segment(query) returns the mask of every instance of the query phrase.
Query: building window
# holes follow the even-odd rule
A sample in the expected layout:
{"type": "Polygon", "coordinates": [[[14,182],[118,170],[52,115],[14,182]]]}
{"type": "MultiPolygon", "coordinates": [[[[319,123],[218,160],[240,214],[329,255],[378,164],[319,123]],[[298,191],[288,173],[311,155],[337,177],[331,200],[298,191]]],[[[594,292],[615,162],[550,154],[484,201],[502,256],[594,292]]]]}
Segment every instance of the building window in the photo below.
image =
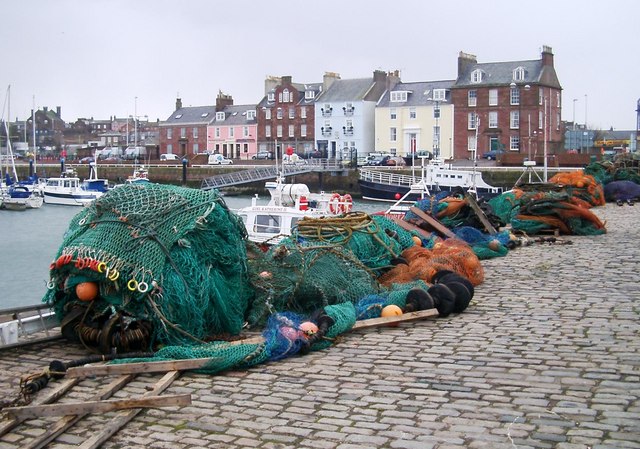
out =
{"type": "Polygon", "coordinates": [[[280,138],[283,136],[283,129],[282,125],[277,125],[277,137],[280,138]]]}
{"type": "Polygon", "coordinates": [[[519,105],[520,103],[520,92],[518,87],[511,87],[510,90],[510,104],[513,105],[519,105]]]}
{"type": "Polygon", "coordinates": [[[475,90],[469,90],[468,93],[468,106],[471,107],[475,107],[477,104],[477,91],[475,90]]]}
{"type": "Polygon", "coordinates": [[[354,109],[353,103],[346,103],[346,106],[343,108],[344,110],[345,115],[353,115],[354,109]]]}
{"type": "Polygon", "coordinates": [[[544,118],[543,113],[542,111],[539,111],[539,117],[538,119],[539,129],[542,129],[544,124],[543,122],[544,118]]]}
{"type": "Polygon", "coordinates": [[[393,127],[391,127],[390,130],[390,140],[391,142],[395,142],[397,139],[397,128],[393,127]]]}
{"type": "Polygon", "coordinates": [[[172,139],[173,130],[172,128],[168,128],[167,130],[167,134],[166,135],[167,139],[172,139]]]}
{"type": "Polygon", "coordinates": [[[488,127],[491,128],[497,128],[498,126],[498,112],[496,111],[490,111],[488,115],[488,127]]]}
{"type": "Polygon", "coordinates": [[[229,127],[229,132],[228,134],[230,138],[236,137],[234,136],[235,132],[234,134],[234,129],[233,127],[229,127]]]}
{"type": "Polygon", "coordinates": [[[243,129],[243,137],[245,138],[249,137],[249,127],[245,126],[241,129],[243,129]]]}
{"type": "Polygon", "coordinates": [[[393,102],[406,102],[407,100],[407,96],[408,92],[406,91],[392,91],[390,95],[390,101],[393,102]]]}
{"type": "Polygon", "coordinates": [[[543,103],[544,93],[543,88],[539,88],[539,105],[543,105],[543,103]]]}
{"type": "Polygon", "coordinates": [[[282,108],[277,108],[277,112],[276,117],[278,119],[282,119],[283,117],[283,113],[282,108]]]}
{"type": "Polygon", "coordinates": [[[519,111],[511,111],[510,114],[510,128],[513,129],[519,129],[519,111]]]}
{"type": "Polygon", "coordinates": [[[282,92],[282,99],[281,101],[285,103],[291,102],[291,95],[288,89],[285,88],[282,92]]]}
{"type": "Polygon", "coordinates": [[[433,91],[432,100],[435,101],[445,101],[446,99],[446,89],[434,89],[433,91]]]}
{"type": "Polygon", "coordinates": [[[199,150],[199,146],[198,143],[194,143],[193,146],[193,154],[198,154],[199,150]]]}
{"type": "Polygon", "coordinates": [[[271,118],[271,109],[265,109],[265,118],[266,120],[270,120],[271,118]]]}
{"type": "Polygon", "coordinates": [[[412,119],[416,119],[416,109],[415,107],[411,107],[409,110],[409,118],[412,119]]]}
{"type": "Polygon", "coordinates": [[[473,151],[477,149],[476,135],[471,135],[469,136],[468,137],[468,149],[469,151],[473,151]]]}
{"type": "Polygon", "coordinates": [[[306,137],[307,135],[307,126],[306,124],[302,124],[301,126],[300,133],[301,137],[306,137]]]}
{"type": "Polygon", "coordinates": [[[270,138],[271,136],[271,127],[270,125],[266,125],[265,128],[265,137],[270,138]]]}
{"type": "Polygon", "coordinates": [[[483,78],[483,74],[481,70],[480,69],[476,69],[471,73],[471,77],[470,81],[472,84],[476,84],[481,83],[483,78]]]}
{"type": "Polygon", "coordinates": [[[215,136],[216,138],[220,138],[221,132],[220,134],[220,129],[221,128],[217,127],[215,129],[215,136]]]}
{"type": "Polygon", "coordinates": [[[186,138],[186,128],[181,128],[180,131],[180,138],[186,138]]]}
{"type": "Polygon", "coordinates": [[[223,112],[217,112],[216,115],[216,121],[224,121],[225,119],[225,113],[223,112]]]}
{"type": "Polygon", "coordinates": [[[489,106],[497,106],[498,104],[498,90],[496,89],[490,89],[489,92],[489,106]]]}
{"type": "Polygon", "coordinates": [[[246,116],[247,120],[255,120],[255,110],[249,110],[246,112],[246,116]]]}
{"type": "Polygon", "coordinates": [[[469,130],[473,130],[477,128],[477,124],[478,116],[475,112],[472,112],[468,114],[468,128],[469,130]]]}
{"type": "Polygon", "coordinates": [[[295,117],[295,109],[294,107],[290,107],[289,110],[289,119],[294,119],[295,117]]]}
{"type": "Polygon", "coordinates": [[[391,108],[390,111],[390,118],[391,120],[395,120],[397,117],[397,112],[395,108],[391,108]]]}
{"type": "Polygon", "coordinates": [[[311,100],[315,98],[315,91],[311,90],[307,90],[306,92],[305,90],[305,99],[310,100],[311,100]]]}
{"type": "Polygon", "coordinates": [[[325,103],[323,107],[321,109],[322,115],[326,117],[331,116],[332,112],[332,108],[330,104],[326,103],[325,103]]]}
{"type": "Polygon", "coordinates": [[[171,153],[173,152],[173,148],[172,150],[173,147],[172,144],[168,144],[167,147],[167,153],[171,153]]]}
{"type": "Polygon", "coordinates": [[[273,92],[269,92],[267,96],[267,101],[270,102],[274,102],[275,100],[275,92],[271,91],[273,92]]]}
{"type": "Polygon", "coordinates": [[[243,144],[243,151],[244,153],[248,153],[248,144],[244,143],[246,144],[243,144]]]}
{"type": "Polygon", "coordinates": [[[291,137],[295,137],[295,129],[294,125],[289,125],[288,128],[288,136],[291,137]]]}
{"type": "Polygon", "coordinates": [[[193,131],[193,138],[196,139],[198,138],[198,128],[196,127],[194,127],[192,131],[193,131]]]}
{"type": "Polygon", "coordinates": [[[511,135],[513,136],[510,136],[510,149],[513,150],[519,150],[519,146],[520,140],[519,136],[515,135],[511,135]]]}
{"type": "Polygon", "coordinates": [[[513,80],[516,81],[524,81],[526,72],[525,73],[525,69],[522,67],[517,67],[513,72],[513,80]]]}
{"type": "Polygon", "coordinates": [[[303,107],[300,108],[300,112],[302,120],[307,118],[307,108],[303,106],[303,107]]]}

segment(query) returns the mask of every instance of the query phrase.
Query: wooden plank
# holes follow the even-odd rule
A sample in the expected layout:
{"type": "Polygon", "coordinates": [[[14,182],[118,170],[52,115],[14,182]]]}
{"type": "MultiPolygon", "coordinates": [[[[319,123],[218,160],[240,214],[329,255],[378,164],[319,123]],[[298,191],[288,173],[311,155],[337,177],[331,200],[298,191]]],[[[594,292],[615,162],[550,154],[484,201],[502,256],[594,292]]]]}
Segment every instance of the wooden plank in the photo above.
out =
{"type": "MultiPolygon", "coordinates": [[[[74,377],[74,379],[65,379],[63,382],[50,392],[43,396],[37,398],[34,402],[37,404],[46,404],[54,402],[65,394],[69,390],[81,380],[74,377]]],[[[0,425],[0,436],[1,436],[7,433],[24,421],[25,419],[12,418],[0,425]]]]}
{"type": "MultiPolygon", "coordinates": [[[[25,445],[23,449],[40,449],[44,447],[79,421],[84,418],[87,414],[69,415],[65,416],[52,425],[47,428],[44,433],[39,436],[25,445]]],[[[117,378],[106,386],[97,394],[90,399],[95,401],[107,399],[133,379],[135,378],[135,375],[125,375],[117,378]]],[[[73,379],[79,380],[78,377],[73,379]]]]}
{"type": "Polygon", "coordinates": [[[401,218],[394,218],[396,217],[390,219],[399,226],[408,231],[415,231],[424,237],[428,239],[432,237],[430,233],[423,229],[413,224],[406,221],[401,218]]]}
{"type": "Polygon", "coordinates": [[[421,320],[427,318],[440,316],[436,308],[419,311],[406,313],[398,316],[384,317],[375,318],[357,321],[351,330],[363,329],[367,328],[412,321],[421,320]]]}
{"type": "Polygon", "coordinates": [[[151,373],[172,371],[179,370],[189,370],[201,368],[212,362],[212,358],[199,358],[197,359],[173,360],[165,361],[132,363],[94,366],[90,365],[70,368],[66,371],[66,376],[73,377],[85,377],[101,375],[117,375],[128,374],[151,373]]]}
{"type": "Polygon", "coordinates": [[[469,205],[479,219],[482,224],[487,232],[491,235],[495,235],[497,232],[484,213],[477,203],[475,198],[470,194],[466,191],[465,197],[468,201],[469,205]]]}
{"type": "Polygon", "coordinates": [[[184,395],[153,396],[129,399],[122,399],[99,401],[78,402],[58,404],[53,404],[19,407],[11,407],[3,409],[8,413],[14,417],[28,419],[46,416],[75,415],[93,413],[103,413],[118,410],[137,408],[151,408],[175,406],[182,406],[191,404],[191,394],[182,394],[184,395]]]}
{"type": "Polygon", "coordinates": [[[455,234],[445,226],[433,217],[427,214],[418,208],[414,206],[410,207],[410,211],[420,218],[436,231],[439,235],[449,238],[456,238],[455,234]]]}
{"type": "MultiPolygon", "coordinates": [[[[121,428],[134,418],[142,409],[131,409],[133,410],[124,411],[110,421],[107,425],[103,427],[102,431],[94,435],[79,446],[80,449],[97,449],[121,428]]],[[[180,371],[170,371],[163,376],[154,386],[151,390],[144,394],[143,397],[158,395],[171,385],[172,382],[180,376],[180,371]]]]}

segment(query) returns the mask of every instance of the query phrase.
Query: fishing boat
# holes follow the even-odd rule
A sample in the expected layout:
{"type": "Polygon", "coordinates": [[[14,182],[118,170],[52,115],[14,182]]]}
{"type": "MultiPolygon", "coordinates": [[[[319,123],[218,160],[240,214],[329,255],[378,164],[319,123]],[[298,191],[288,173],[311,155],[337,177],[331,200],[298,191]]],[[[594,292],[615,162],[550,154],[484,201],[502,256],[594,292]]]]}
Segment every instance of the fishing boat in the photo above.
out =
{"type": "Polygon", "coordinates": [[[453,191],[460,190],[467,191],[477,196],[494,196],[502,192],[502,188],[491,186],[483,180],[481,172],[474,169],[470,170],[455,169],[441,159],[435,159],[425,163],[425,158],[421,157],[421,172],[420,176],[399,174],[388,171],[360,168],[359,184],[363,199],[381,201],[394,202],[402,199],[407,202],[415,202],[425,195],[436,194],[443,191],[453,191]]]}
{"type": "Polygon", "coordinates": [[[77,176],[75,169],[71,168],[67,168],[59,177],[48,178],[44,188],[44,202],[48,204],[83,206],[88,204],[103,195],[109,188],[107,180],[98,178],[94,164],[92,164],[89,178],[83,181],[77,176]]]}
{"type": "Polygon", "coordinates": [[[132,175],[128,177],[125,181],[126,184],[135,184],[146,183],[150,182],[148,175],[148,171],[144,165],[140,165],[135,167],[132,175]]]}
{"type": "Polygon", "coordinates": [[[341,195],[337,193],[311,193],[307,185],[303,184],[288,184],[283,182],[281,177],[274,181],[267,182],[265,186],[270,194],[270,202],[266,205],[258,205],[258,195],[252,198],[252,202],[250,206],[237,210],[238,215],[243,219],[248,235],[248,239],[256,243],[277,244],[283,239],[291,235],[292,231],[300,220],[307,217],[316,218],[338,216],[351,211],[353,205],[352,198],[349,194],[341,195]]]}

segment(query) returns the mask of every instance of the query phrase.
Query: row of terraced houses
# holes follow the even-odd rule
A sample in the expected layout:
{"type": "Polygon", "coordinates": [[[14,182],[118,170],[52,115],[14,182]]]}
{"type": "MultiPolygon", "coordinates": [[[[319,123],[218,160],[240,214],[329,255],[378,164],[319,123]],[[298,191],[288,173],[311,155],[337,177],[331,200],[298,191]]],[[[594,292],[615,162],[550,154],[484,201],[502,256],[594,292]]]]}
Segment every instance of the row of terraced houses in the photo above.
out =
{"type": "Polygon", "coordinates": [[[321,83],[295,83],[291,76],[266,77],[263,97],[257,104],[235,105],[231,95],[219,92],[214,106],[183,107],[181,99],[176,100],[175,110],[167,120],[160,123],[160,151],[188,157],[200,153],[218,153],[236,160],[252,159],[259,151],[277,152],[281,156],[285,149],[292,148],[299,155],[320,154],[325,157],[349,159],[363,156],[374,151],[406,156],[424,149],[446,159],[467,159],[492,149],[503,149],[508,152],[541,155],[545,148],[549,155],[561,150],[563,132],[561,120],[562,89],[554,68],[554,56],[550,47],[543,46],[540,59],[489,63],[479,63],[474,55],[460,52],[458,58],[457,77],[450,80],[403,82],[398,71],[388,72],[376,70],[368,78],[342,79],[338,73],[325,73],[321,83]]]}

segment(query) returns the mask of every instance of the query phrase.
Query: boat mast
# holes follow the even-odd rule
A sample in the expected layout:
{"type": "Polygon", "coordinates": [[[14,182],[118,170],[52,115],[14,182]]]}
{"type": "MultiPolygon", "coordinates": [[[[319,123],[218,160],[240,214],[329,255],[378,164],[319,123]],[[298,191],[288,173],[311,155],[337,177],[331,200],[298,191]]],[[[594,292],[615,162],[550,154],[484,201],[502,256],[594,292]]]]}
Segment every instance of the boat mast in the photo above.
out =
{"type": "Polygon", "coordinates": [[[475,142],[473,153],[473,167],[472,182],[471,187],[467,190],[474,195],[477,200],[478,198],[476,186],[476,176],[477,158],[478,136],[478,132],[480,125],[480,119],[477,113],[476,116],[475,142]]]}
{"type": "Polygon", "coordinates": [[[36,132],[35,109],[35,95],[33,95],[32,100],[32,127],[33,149],[33,164],[34,172],[37,176],[37,153],[36,136],[36,132]]]}

